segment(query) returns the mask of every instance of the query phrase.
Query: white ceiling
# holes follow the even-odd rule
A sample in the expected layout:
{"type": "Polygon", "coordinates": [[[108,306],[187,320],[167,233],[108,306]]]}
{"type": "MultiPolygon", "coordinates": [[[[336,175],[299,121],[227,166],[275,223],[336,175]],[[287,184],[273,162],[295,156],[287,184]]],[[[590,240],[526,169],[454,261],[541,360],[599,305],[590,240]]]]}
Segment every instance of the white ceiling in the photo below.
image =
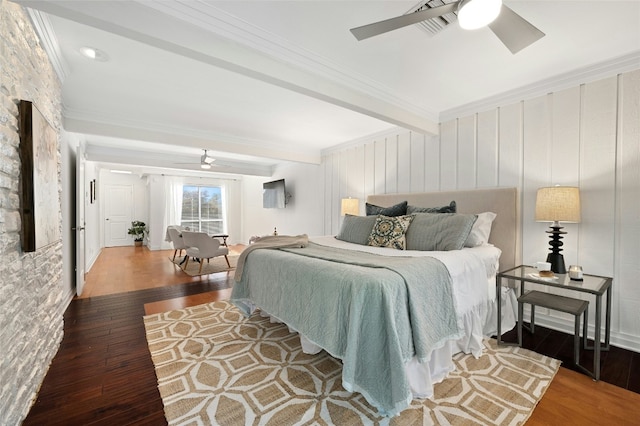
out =
{"type": "Polygon", "coordinates": [[[438,133],[438,122],[472,106],[486,105],[506,93],[530,94],[569,82],[576,86],[601,64],[640,68],[640,1],[504,1],[509,7],[547,34],[544,38],[514,55],[486,28],[466,32],[454,24],[433,37],[415,25],[359,42],[349,33],[349,28],[400,15],[417,5],[416,1],[209,1],[46,1],[18,0],[20,4],[43,12],[32,13],[48,51],[54,52],[56,69],[62,78],[65,127],[70,131],[85,134],[94,160],[118,163],[148,162],[160,167],[184,167],[175,163],[193,161],[196,169],[202,147],[211,150],[221,166],[216,171],[266,175],[279,162],[319,163],[321,151],[399,126],[424,133],[438,133]],[[89,61],[78,53],[82,45],[98,48],[109,56],[106,62],[89,61]]]}

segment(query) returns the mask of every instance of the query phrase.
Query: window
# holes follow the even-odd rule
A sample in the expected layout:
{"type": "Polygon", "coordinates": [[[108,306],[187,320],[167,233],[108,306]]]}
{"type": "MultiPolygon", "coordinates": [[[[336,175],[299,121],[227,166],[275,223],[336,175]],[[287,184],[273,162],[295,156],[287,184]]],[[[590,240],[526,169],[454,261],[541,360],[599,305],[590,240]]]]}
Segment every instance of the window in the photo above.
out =
{"type": "Polygon", "coordinates": [[[183,185],[182,218],[181,225],[189,228],[194,231],[205,232],[209,234],[218,234],[225,233],[226,228],[224,192],[222,186],[205,186],[183,185]]]}

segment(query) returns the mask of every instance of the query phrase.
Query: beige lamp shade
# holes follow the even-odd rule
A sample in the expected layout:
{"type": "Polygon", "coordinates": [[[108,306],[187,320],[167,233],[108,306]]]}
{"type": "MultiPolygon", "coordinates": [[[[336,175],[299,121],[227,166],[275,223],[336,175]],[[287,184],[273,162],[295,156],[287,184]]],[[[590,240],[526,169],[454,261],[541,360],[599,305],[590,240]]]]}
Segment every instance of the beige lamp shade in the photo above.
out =
{"type": "Polygon", "coordinates": [[[348,215],[359,215],[359,200],[354,198],[345,198],[341,200],[341,216],[348,215]]]}
{"type": "Polygon", "coordinates": [[[548,187],[539,188],[537,192],[535,216],[535,220],[541,222],[566,222],[579,223],[581,219],[580,208],[580,196],[578,187],[558,186],[548,187]]]}

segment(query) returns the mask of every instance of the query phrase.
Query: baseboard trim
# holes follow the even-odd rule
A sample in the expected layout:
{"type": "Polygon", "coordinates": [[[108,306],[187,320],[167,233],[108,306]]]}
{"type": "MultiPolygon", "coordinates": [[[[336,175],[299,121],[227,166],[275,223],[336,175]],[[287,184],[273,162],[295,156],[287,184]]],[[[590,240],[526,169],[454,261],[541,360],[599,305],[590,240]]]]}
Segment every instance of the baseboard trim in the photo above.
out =
{"type": "MultiPolygon", "coordinates": [[[[560,318],[550,316],[536,310],[536,315],[535,324],[543,326],[554,330],[573,335],[574,331],[574,325],[573,320],[564,320],[560,318]]],[[[640,353],[640,340],[638,336],[634,336],[623,333],[616,332],[612,329],[610,337],[610,345],[640,353]]],[[[594,325],[591,322],[588,327],[588,334],[590,338],[593,338],[595,331],[594,325]]],[[[527,309],[525,309],[524,320],[528,321],[530,313],[527,309]]],[[[604,326],[603,324],[602,335],[604,337],[604,326]]]]}
{"type": "Polygon", "coordinates": [[[95,256],[89,259],[89,262],[86,263],[86,268],[85,273],[88,273],[91,269],[97,260],[102,251],[103,248],[101,248],[96,252],[95,256]]]}

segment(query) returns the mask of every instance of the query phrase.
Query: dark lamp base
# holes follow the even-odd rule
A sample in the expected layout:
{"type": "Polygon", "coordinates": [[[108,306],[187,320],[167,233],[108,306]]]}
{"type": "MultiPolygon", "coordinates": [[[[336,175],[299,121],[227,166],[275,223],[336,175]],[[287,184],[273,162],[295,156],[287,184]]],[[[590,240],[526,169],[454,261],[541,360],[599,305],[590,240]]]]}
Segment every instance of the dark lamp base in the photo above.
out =
{"type": "Polygon", "coordinates": [[[558,253],[549,253],[546,260],[547,262],[551,263],[551,271],[558,274],[566,274],[565,262],[562,254],[558,253]]]}
{"type": "Polygon", "coordinates": [[[563,228],[556,222],[554,222],[550,231],[546,231],[549,235],[550,239],[549,243],[550,247],[550,252],[547,257],[547,262],[551,262],[551,271],[558,274],[566,274],[566,270],[563,256],[561,253],[563,244],[562,239],[562,235],[567,233],[560,230],[563,228]]]}

